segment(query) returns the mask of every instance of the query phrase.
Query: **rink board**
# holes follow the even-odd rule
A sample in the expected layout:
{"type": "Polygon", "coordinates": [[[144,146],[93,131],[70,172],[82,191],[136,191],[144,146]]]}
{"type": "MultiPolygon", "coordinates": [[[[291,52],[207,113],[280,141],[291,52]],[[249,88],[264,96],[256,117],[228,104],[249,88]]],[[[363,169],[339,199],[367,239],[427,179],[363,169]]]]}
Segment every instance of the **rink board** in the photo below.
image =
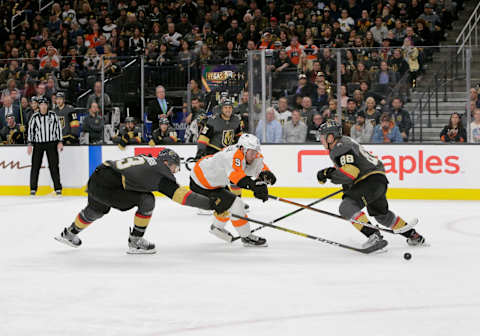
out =
{"type": "MultiPolygon", "coordinates": [[[[480,166],[479,147],[471,145],[366,145],[365,148],[383,161],[389,181],[389,198],[402,199],[480,200],[480,179],[477,172],[480,166]]],[[[303,198],[318,198],[336,190],[337,186],[328,183],[321,187],[316,180],[316,172],[320,169],[331,165],[328,153],[321,145],[263,145],[262,150],[267,164],[277,177],[276,185],[270,188],[271,193],[280,197],[303,198]]],[[[131,146],[122,151],[116,146],[74,146],[65,148],[60,155],[60,167],[62,183],[64,187],[64,195],[85,195],[84,188],[89,175],[99,163],[105,160],[113,160],[141,153],[150,153],[154,155],[163,147],[131,146]]],[[[5,146],[0,148],[0,195],[27,195],[29,191],[30,158],[26,153],[26,146],[5,146]]],[[[39,183],[39,195],[46,194],[52,191],[46,156],[42,165],[39,183]]],[[[177,145],[172,147],[184,159],[195,156],[197,146],[187,145],[177,145]]],[[[177,176],[179,183],[188,186],[189,172],[183,164],[181,171],[177,176]]],[[[244,192],[246,198],[252,195],[248,192],[244,192]]]]}

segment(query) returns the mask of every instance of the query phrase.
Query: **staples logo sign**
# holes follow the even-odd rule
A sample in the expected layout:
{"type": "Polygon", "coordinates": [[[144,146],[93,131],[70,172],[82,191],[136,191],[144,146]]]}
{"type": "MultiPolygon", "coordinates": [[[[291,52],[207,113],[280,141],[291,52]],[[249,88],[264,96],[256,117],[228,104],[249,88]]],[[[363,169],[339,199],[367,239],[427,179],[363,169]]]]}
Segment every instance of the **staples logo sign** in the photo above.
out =
{"type": "MultiPolygon", "coordinates": [[[[416,173],[419,174],[430,174],[434,175],[443,173],[452,175],[460,173],[459,157],[454,155],[443,156],[435,155],[425,155],[423,150],[418,150],[416,156],[408,155],[385,155],[380,157],[385,167],[386,173],[393,174],[398,174],[399,180],[404,180],[407,175],[416,173]]],[[[297,159],[297,171],[302,173],[302,160],[304,156],[320,156],[329,154],[328,150],[302,150],[298,152],[297,159]]]]}

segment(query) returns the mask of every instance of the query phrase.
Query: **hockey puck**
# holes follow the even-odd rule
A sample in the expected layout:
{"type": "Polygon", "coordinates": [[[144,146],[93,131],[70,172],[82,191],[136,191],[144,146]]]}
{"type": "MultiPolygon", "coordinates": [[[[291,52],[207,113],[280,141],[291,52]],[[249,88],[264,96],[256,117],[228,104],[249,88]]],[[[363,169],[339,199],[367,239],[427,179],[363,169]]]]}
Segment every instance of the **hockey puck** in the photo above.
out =
{"type": "Polygon", "coordinates": [[[403,256],[405,260],[410,260],[412,256],[411,255],[410,253],[406,252],[403,256]]]}

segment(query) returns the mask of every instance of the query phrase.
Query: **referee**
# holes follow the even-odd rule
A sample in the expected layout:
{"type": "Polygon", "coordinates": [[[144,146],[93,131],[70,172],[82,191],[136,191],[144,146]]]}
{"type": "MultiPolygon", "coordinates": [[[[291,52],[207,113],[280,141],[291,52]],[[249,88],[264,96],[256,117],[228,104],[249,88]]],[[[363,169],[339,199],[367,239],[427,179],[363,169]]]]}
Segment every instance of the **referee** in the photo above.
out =
{"type": "Polygon", "coordinates": [[[48,111],[48,100],[43,97],[38,98],[39,108],[39,112],[34,113],[28,123],[28,155],[31,155],[33,151],[30,179],[30,194],[35,196],[38,186],[38,178],[44,153],[46,151],[50,173],[54,184],[54,190],[57,195],[61,195],[62,191],[62,186],[60,181],[59,164],[59,157],[58,152],[63,150],[61,126],[57,117],[53,111],[48,111]]]}

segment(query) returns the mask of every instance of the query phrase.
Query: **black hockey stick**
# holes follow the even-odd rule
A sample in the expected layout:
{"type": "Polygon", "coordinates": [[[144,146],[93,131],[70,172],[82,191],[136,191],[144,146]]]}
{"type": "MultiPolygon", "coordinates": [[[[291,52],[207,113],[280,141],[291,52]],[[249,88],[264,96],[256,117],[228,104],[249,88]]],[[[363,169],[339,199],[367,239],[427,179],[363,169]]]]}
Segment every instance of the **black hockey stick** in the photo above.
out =
{"type": "MultiPolygon", "coordinates": [[[[319,203],[336,195],[341,192],[343,192],[343,189],[341,189],[323,197],[323,198],[317,200],[307,205],[311,206],[319,203]]],[[[306,209],[304,208],[300,208],[296,210],[282,216],[270,222],[272,224],[284,219],[288,217],[304,210],[306,209]]],[[[263,228],[265,226],[261,226],[252,230],[251,233],[255,232],[263,228]]],[[[238,236],[234,238],[233,237],[232,242],[237,240],[241,238],[242,237],[238,236]]]]}
{"type": "Polygon", "coordinates": [[[330,240],[320,237],[318,237],[286,228],[275,225],[257,220],[247,217],[240,216],[232,214],[233,217],[240,219],[246,220],[257,224],[275,229],[286,232],[306,238],[314,240],[333,246],[339,247],[350,250],[366,254],[368,254],[380,249],[386,246],[386,244],[382,246],[371,246],[367,248],[358,248],[330,240]]]}
{"type": "Polygon", "coordinates": [[[276,196],[270,195],[268,195],[269,198],[277,200],[286,203],[298,206],[302,208],[311,210],[319,213],[346,221],[352,223],[352,222],[358,224],[385,232],[387,232],[393,234],[397,234],[397,232],[396,232],[391,229],[389,229],[383,228],[370,222],[364,223],[366,222],[360,222],[352,219],[348,219],[336,214],[330,212],[315,208],[299,203],[282,198],[276,196]]]}

